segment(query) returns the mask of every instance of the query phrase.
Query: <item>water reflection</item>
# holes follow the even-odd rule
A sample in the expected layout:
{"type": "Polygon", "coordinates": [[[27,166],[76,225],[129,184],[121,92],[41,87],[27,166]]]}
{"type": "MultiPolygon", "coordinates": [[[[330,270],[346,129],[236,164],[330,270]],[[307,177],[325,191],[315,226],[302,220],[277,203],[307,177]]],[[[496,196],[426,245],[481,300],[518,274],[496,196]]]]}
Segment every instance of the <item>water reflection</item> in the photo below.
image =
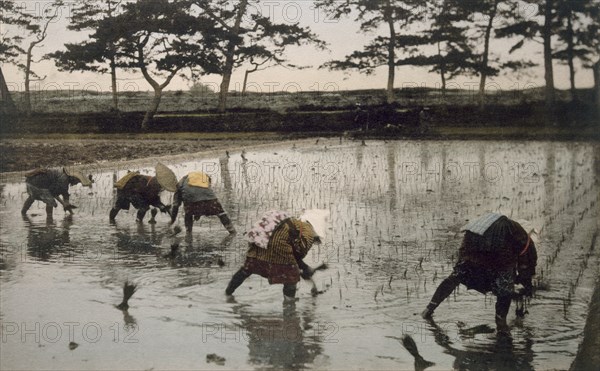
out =
{"type": "Polygon", "coordinates": [[[444,348],[444,353],[454,356],[453,369],[460,370],[534,370],[532,364],[534,356],[532,346],[531,333],[526,333],[522,342],[524,346],[519,352],[515,352],[515,347],[511,339],[493,334],[493,330],[488,326],[484,325],[468,329],[458,329],[458,336],[467,341],[463,341],[464,349],[458,349],[453,343],[446,330],[436,323],[433,319],[428,319],[429,329],[433,334],[436,343],[444,348]],[[495,338],[488,343],[482,343],[478,340],[476,345],[471,339],[479,334],[489,334],[495,338]]]}
{"type": "Polygon", "coordinates": [[[323,351],[318,332],[319,324],[315,323],[314,308],[310,306],[300,314],[294,303],[284,305],[282,314],[270,314],[252,313],[246,305],[234,305],[232,310],[241,320],[241,326],[248,342],[249,358],[249,363],[260,368],[265,367],[280,369],[301,369],[313,364],[315,360],[323,351]]]}
{"type": "Polygon", "coordinates": [[[221,180],[223,184],[224,190],[224,197],[222,197],[225,209],[230,210],[229,214],[233,214],[232,208],[233,204],[232,200],[233,196],[233,189],[231,175],[229,168],[229,164],[230,156],[227,150],[225,155],[219,158],[219,165],[221,180]]]}
{"type": "Polygon", "coordinates": [[[397,204],[398,192],[396,182],[397,178],[396,169],[396,147],[393,145],[387,145],[387,159],[388,181],[389,185],[390,205],[390,211],[395,212],[397,208],[397,204]]]}
{"type": "MultiPolygon", "coordinates": [[[[311,205],[331,209],[333,224],[327,241],[309,255],[310,263],[329,262],[330,269],[319,274],[319,286],[326,291],[313,309],[309,295],[302,295],[295,314],[282,313],[280,290],[255,290],[243,299],[251,304],[231,314],[222,304],[224,285],[244,259],[247,246],[242,233],[232,237],[224,231],[217,219],[205,219],[195,235],[176,234],[163,217],[156,225],[134,224],[132,215],[111,226],[106,219],[113,200],[112,171],[97,174],[93,197],[74,189],[73,200],[80,207],[73,219],[62,220],[62,213],[46,224],[42,215],[24,221],[17,217],[26,194],[22,183],[1,182],[0,263],[2,287],[1,316],[17,323],[30,320],[52,322],[58,317],[81,322],[104,317],[135,325],[130,313],[120,313],[112,308],[124,280],[136,281],[144,290],[134,296],[137,310],[129,309],[146,331],[139,332],[146,354],[160,354],[165,349],[180,351],[177,358],[189,363],[196,357],[183,346],[194,343],[195,335],[177,319],[186,319],[186,323],[221,322],[227,327],[242,325],[253,336],[248,344],[216,344],[210,352],[232,352],[226,363],[229,368],[410,368],[413,363],[401,358],[377,358],[377,354],[397,352],[374,341],[382,337],[381,313],[396,313],[392,326],[408,321],[426,305],[437,282],[452,267],[461,237],[457,233],[470,217],[492,209],[544,222],[543,245],[538,261],[540,275],[548,282],[548,291],[539,291],[532,304],[540,315],[527,319],[534,330],[507,350],[481,334],[459,333],[473,340],[432,346],[436,353],[423,355],[441,365],[440,357],[449,359],[443,366],[461,368],[540,368],[568,368],[579,343],[589,301],[589,291],[597,276],[593,263],[600,250],[589,250],[600,210],[597,176],[600,168],[600,146],[551,142],[369,142],[364,147],[358,141],[344,145],[308,145],[292,150],[255,150],[247,157],[192,159],[171,166],[179,177],[195,169],[215,169],[215,191],[228,204],[239,231],[246,230],[259,215],[272,208],[296,212],[311,205]],[[341,347],[329,344],[326,336],[314,336],[319,322],[332,318],[358,336],[341,347]],[[76,294],[80,303],[103,303],[86,308],[84,304],[56,308],[47,301],[76,294]],[[271,328],[289,328],[289,332],[265,339],[263,334],[271,328]],[[157,327],[161,334],[177,334],[177,348],[171,336],[155,336],[157,327]],[[22,293],[37,288],[37,293],[23,298],[22,293]],[[101,285],[102,291],[80,289],[101,285]],[[38,265],[32,257],[52,263],[38,265]],[[72,257],[68,264],[56,258],[72,257]],[[535,359],[530,348],[535,340],[535,359]],[[440,355],[442,349],[452,356],[440,355]]],[[[490,314],[480,310],[481,297],[462,290],[455,292],[459,300],[445,302],[453,320],[486,324],[490,314]]],[[[101,367],[109,359],[122,358],[121,368],[166,368],[153,356],[147,364],[131,357],[130,347],[116,347],[95,347],[102,355],[88,368],[101,367]]],[[[38,354],[37,343],[27,349],[17,334],[5,354],[25,349],[35,365],[47,364],[53,351],[38,354]]],[[[23,368],[20,357],[0,357],[0,368],[23,368]]],[[[77,368],[83,364],[63,363],[64,368],[77,368]]]]}
{"type": "Polygon", "coordinates": [[[215,244],[214,239],[205,239],[194,245],[191,235],[186,235],[184,239],[179,238],[175,238],[171,244],[169,253],[164,256],[169,262],[171,266],[178,267],[204,267],[221,266],[225,265],[226,253],[234,241],[234,235],[229,234],[215,244]]]}
{"type": "Polygon", "coordinates": [[[128,309],[122,309],[121,311],[123,315],[124,329],[127,331],[136,330],[137,326],[137,322],[135,318],[129,313],[128,309]]]}
{"type": "Polygon", "coordinates": [[[158,247],[160,246],[165,235],[165,231],[157,231],[155,224],[136,223],[135,232],[132,233],[130,227],[120,227],[116,223],[114,236],[116,239],[116,247],[118,252],[130,255],[139,254],[154,254],[158,252],[158,247]]]}
{"type": "Polygon", "coordinates": [[[365,146],[366,145],[362,144],[356,147],[356,166],[358,171],[360,171],[362,166],[364,156],[364,152],[365,146]]]}
{"type": "Polygon", "coordinates": [[[23,219],[26,225],[27,233],[27,252],[29,256],[37,260],[44,261],[48,261],[54,256],[63,253],[69,249],[70,237],[70,228],[73,223],[73,219],[71,215],[67,215],[58,227],[54,220],[50,218],[46,220],[43,224],[34,223],[29,216],[24,215],[23,219]]]}

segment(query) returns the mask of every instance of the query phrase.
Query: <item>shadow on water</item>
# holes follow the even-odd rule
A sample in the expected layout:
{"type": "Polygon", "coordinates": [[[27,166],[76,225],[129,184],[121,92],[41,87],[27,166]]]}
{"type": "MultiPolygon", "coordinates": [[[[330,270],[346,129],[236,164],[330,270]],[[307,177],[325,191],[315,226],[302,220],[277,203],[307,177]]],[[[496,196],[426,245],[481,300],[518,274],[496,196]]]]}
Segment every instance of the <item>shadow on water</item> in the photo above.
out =
{"type": "Polygon", "coordinates": [[[32,258],[37,260],[46,262],[58,255],[64,254],[70,250],[70,228],[73,223],[73,216],[67,215],[59,224],[53,219],[49,218],[41,223],[36,223],[27,216],[22,216],[27,230],[27,254],[32,258]]]}
{"type": "Polygon", "coordinates": [[[444,353],[448,354],[454,357],[453,368],[459,370],[469,370],[473,369],[482,370],[532,370],[536,369],[532,365],[534,355],[532,347],[533,343],[532,336],[526,330],[522,341],[524,348],[516,351],[513,339],[503,336],[492,335],[493,329],[486,325],[477,326],[469,329],[459,329],[458,334],[463,341],[464,349],[454,346],[453,342],[446,330],[436,323],[432,318],[428,320],[429,329],[432,333],[436,344],[444,348],[444,353]],[[484,343],[472,341],[474,337],[481,334],[489,334],[495,338],[489,342],[484,343]]]}
{"type": "Polygon", "coordinates": [[[322,354],[323,349],[317,337],[311,335],[313,329],[319,325],[315,324],[314,309],[311,305],[300,313],[295,303],[283,305],[282,312],[277,314],[253,313],[247,305],[236,304],[232,308],[233,313],[241,320],[242,335],[248,341],[249,363],[259,368],[292,369],[302,369],[314,363],[316,358],[322,354]]]}

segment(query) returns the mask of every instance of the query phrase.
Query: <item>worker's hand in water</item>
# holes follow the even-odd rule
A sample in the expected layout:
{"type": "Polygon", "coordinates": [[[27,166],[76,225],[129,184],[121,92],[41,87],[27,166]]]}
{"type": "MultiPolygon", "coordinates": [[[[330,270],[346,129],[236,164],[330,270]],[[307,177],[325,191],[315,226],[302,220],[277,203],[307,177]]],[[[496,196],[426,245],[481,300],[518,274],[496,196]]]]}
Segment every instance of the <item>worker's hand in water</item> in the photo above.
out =
{"type": "Polygon", "coordinates": [[[311,294],[312,296],[316,296],[320,293],[316,285],[313,285],[311,289],[311,294]]]}
{"type": "Polygon", "coordinates": [[[73,214],[73,209],[77,208],[77,206],[70,204],[65,204],[63,207],[64,211],[73,214]]]}
{"type": "Polygon", "coordinates": [[[520,295],[531,297],[533,293],[533,290],[532,277],[524,274],[518,274],[515,281],[516,283],[514,287],[514,291],[518,293],[520,295]]]}
{"type": "Polygon", "coordinates": [[[301,275],[302,278],[306,280],[311,278],[314,275],[315,271],[313,268],[307,266],[306,268],[302,270],[301,275]]]}
{"type": "Polygon", "coordinates": [[[164,213],[169,214],[167,215],[171,216],[171,205],[167,205],[161,208],[160,209],[161,212],[164,213]]]}

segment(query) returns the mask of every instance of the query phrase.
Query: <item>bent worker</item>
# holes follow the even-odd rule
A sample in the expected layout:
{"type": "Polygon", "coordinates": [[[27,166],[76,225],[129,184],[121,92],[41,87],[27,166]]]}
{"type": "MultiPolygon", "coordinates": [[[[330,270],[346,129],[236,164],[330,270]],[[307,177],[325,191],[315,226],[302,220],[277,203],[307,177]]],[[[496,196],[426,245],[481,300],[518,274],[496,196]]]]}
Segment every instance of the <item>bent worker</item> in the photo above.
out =
{"type": "Polygon", "coordinates": [[[198,220],[203,216],[218,216],[221,222],[228,232],[232,234],[237,232],[228,215],[224,210],[211,186],[212,181],[210,176],[202,172],[191,172],[177,182],[176,189],[174,196],[171,217],[171,225],[176,220],[180,206],[183,202],[184,208],[184,222],[187,234],[192,232],[194,220],[198,220]]]}
{"type": "Polygon", "coordinates": [[[309,280],[316,270],[306,264],[303,260],[314,243],[320,243],[325,232],[325,227],[330,213],[325,210],[309,210],[300,217],[290,217],[287,213],[280,211],[270,211],[261,218],[246,235],[249,246],[244,264],[232,277],[225,291],[226,295],[232,295],[237,288],[252,274],[257,274],[268,279],[269,284],[283,284],[284,302],[294,302],[298,283],[301,278],[309,280]]]}
{"type": "Polygon", "coordinates": [[[423,318],[430,318],[435,310],[443,300],[447,298],[458,285],[462,283],[469,289],[473,289],[485,294],[491,291],[497,298],[495,309],[496,314],[495,318],[497,333],[510,336],[510,332],[506,320],[512,299],[515,295],[515,284],[520,284],[524,288],[520,294],[527,296],[532,296],[532,278],[535,274],[535,270],[537,262],[537,253],[534,241],[536,231],[532,229],[526,231],[521,223],[527,226],[525,222],[516,222],[503,215],[494,213],[488,213],[472,221],[464,228],[465,234],[460,248],[458,261],[449,277],[443,280],[436,290],[430,302],[422,313],[423,318]]]}
{"type": "Polygon", "coordinates": [[[73,214],[73,209],[77,207],[69,203],[69,187],[80,183],[84,186],[91,187],[92,183],[91,176],[86,177],[78,171],[68,170],[64,167],[62,170],[48,169],[37,169],[25,174],[28,197],[25,201],[21,211],[21,215],[25,215],[35,200],[43,201],[46,205],[46,214],[48,219],[51,219],[53,214],[53,208],[57,207],[57,200],[63,207],[64,211],[73,214]]]}
{"type": "Polygon", "coordinates": [[[117,189],[117,193],[115,203],[109,214],[109,218],[110,222],[114,222],[116,217],[120,210],[129,210],[131,204],[137,211],[136,221],[140,223],[142,222],[148,210],[152,207],[149,223],[156,223],[155,218],[159,210],[164,213],[170,214],[170,206],[162,203],[160,195],[163,189],[155,176],[143,175],[138,172],[129,172],[114,184],[117,189]]]}

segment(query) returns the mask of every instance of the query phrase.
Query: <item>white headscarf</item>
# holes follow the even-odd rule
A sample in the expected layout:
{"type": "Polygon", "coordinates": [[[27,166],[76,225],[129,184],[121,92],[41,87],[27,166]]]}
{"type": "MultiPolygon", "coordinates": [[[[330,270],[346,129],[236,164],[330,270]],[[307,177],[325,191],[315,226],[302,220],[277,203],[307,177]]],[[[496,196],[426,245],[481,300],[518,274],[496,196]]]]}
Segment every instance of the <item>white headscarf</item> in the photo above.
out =
{"type": "Polygon", "coordinates": [[[521,219],[516,221],[516,222],[520,224],[530,237],[533,241],[533,242],[537,244],[539,240],[541,232],[541,231],[543,227],[538,228],[534,223],[527,220],[521,219]]]}
{"type": "Polygon", "coordinates": [[[67,169],[68,168],[63,168],[64,173],[68,176],[78,178],[83,186],[87,187],[91,187],[92,186],[92,182],[89,178],[84,176],[80,171],[67,169]]]}
{"type": "Polygon", "coordinates": [[[322,241],[325,239],[326,233],[329,228],[330,224],[330,214],[329,210],[323,209],[311,209],[309,210],[305,210],[299,218],[302,221],[309,222],[312,226],[316,234],[322,241]]]}

